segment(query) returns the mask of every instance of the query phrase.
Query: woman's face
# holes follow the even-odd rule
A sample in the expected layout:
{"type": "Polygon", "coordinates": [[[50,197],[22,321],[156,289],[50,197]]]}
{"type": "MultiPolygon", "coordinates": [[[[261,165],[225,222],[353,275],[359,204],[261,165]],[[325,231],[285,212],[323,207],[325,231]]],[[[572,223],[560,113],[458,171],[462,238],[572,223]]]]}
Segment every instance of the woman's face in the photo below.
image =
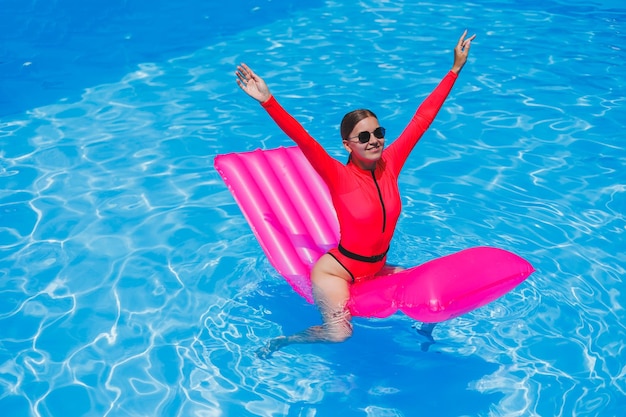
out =
{"type": "MultiPolygon", "coordinates": [[[[376,137],[375,133],[380,136],[380,130],[376,131],[380,126],[377,118],[370,116],[357,123],[347,139],[344,143],[345,148],[350,154],[352,162],[362,169],[371,170],[375,169],[376,165],[382,154],[385,139],[376,137]],[[360,143],[359,136],[366,136],[369,132],[369,140],[365,143],[360,143]]],[[[384,129],[383,134],[384,137],[384,129]]]]}

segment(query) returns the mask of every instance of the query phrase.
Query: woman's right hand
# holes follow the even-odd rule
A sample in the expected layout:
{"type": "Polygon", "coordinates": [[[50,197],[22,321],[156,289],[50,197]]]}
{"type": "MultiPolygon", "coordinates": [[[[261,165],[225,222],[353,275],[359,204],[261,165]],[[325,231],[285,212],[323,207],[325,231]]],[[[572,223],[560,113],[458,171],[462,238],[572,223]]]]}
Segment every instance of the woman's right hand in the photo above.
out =
{"type": "Polygon", "coordinates": [[[235,73],[237,77],[237,83],[241,89],[251,97],[262,103],[268,100],[271,96],[269,89],[263,79],[255,73],[244,63],[243,63],[237,67],[237,71],[235,73]]]}

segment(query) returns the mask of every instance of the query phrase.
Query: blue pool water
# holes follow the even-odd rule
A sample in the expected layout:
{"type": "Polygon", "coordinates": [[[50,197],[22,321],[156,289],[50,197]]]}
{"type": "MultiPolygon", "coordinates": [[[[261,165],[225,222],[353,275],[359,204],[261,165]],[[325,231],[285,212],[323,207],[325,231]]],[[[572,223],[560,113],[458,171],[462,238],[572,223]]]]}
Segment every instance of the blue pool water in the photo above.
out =
{"type": "Polygon", "coordinates": [[[626,80],[626,8],[613,1],[434,3],[367,1],[346,5],[341,2],[236,1],[225,4],[198,1],[25,2],[2,0],[3,11],[13,17],[2,22],[0,100],[0,409],[4,416],[623,416],[626,409],[626,220],[626,80]],[[215,154],[290,144],[258,106],[237,89],[232,75],[236,64],[245,60],[263,75],[281,101],[337,158],[345,158],[337,135],[340,116],[354,107],[371,107],[384,122],[391,138],[401,130],[419,103],[450,67],[454,42],[465,27],[478,35],[469,61],[438,118],[417,147],[400,181],[404,206],[389,261],[409,266],[471,246],[488,245],[506,248],[530,260],[538,271],[511,293],[484,308],[436,327],[435,342],[426,353],[413,321],[399,314],[384,320],[355,320],[355,336],[343,345],[291,346],[263,362],[254,352],[266,339],[319,322],[316,310],[292,292],[270,266],[230,194],[212,168],[215,154]]]}

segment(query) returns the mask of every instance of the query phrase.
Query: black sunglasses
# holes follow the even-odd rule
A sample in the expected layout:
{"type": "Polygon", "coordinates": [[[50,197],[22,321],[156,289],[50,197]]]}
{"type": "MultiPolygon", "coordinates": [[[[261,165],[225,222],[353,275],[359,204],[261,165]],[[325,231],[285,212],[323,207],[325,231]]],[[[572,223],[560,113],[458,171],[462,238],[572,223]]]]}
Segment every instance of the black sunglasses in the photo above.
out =
{"type": "Polygon", "coordinates": [[[386,131],[384,127],[377,127],[373,132],[365,131],[360,132],[357,136],[350,137],[349,139],[356,138],[358,138],[359,142],[363,144],[367,143],[369,142],[371,137],[371,132],[376,138],[381,139],[383,139],[385,135],[386,131]]]}

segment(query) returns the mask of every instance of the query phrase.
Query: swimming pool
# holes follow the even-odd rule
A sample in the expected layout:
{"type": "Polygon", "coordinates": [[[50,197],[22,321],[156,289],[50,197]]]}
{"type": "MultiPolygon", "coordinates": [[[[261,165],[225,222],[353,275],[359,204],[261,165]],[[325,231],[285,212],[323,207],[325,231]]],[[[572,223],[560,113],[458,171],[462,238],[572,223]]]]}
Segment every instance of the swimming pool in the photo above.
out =
{"type": "Polygon", "coordinates": [[[7,416],[418,416],[621,416],[626,406],[624,253],[626,229],[625,83],[623,73],[626,10],[611,2],[490,2],[446,4],[376,1],[348,5],[332,1],[315,3],[244,1],[212,6],[201,2],[94,2],[89,5],[67,0],[54,5],[5,1],[14,19],[6,21],[0,127],[0,408],[7,416]],[[292,332],[319,321],[315,309],[300,299],[272,270],[228,191],[211,167],[216,154],[290,144],[259,107],[240,92],[233,81],[234,66],[244,59],[262,73],[280,100],[337,158],[346,158],[337,139],[340,116],[354,107],[372,107],[391,133],[402,128],[418,104],[450,66],[452,45],[465,27],[479,34],[469,61],[439,117],[416,149],[401,179],[404,208],[389,260],[408,266],[464,248],[483,244],[507,248],[529,259],[538,271],[510,294],[480,310],[436,327],[435,342],[425,353],[413,322],[400,314],[384,320],[355,320],[355,337],[342,345],[290,346],[266,362],[255,357],[255,350],[269,337],[292,332]]]}

